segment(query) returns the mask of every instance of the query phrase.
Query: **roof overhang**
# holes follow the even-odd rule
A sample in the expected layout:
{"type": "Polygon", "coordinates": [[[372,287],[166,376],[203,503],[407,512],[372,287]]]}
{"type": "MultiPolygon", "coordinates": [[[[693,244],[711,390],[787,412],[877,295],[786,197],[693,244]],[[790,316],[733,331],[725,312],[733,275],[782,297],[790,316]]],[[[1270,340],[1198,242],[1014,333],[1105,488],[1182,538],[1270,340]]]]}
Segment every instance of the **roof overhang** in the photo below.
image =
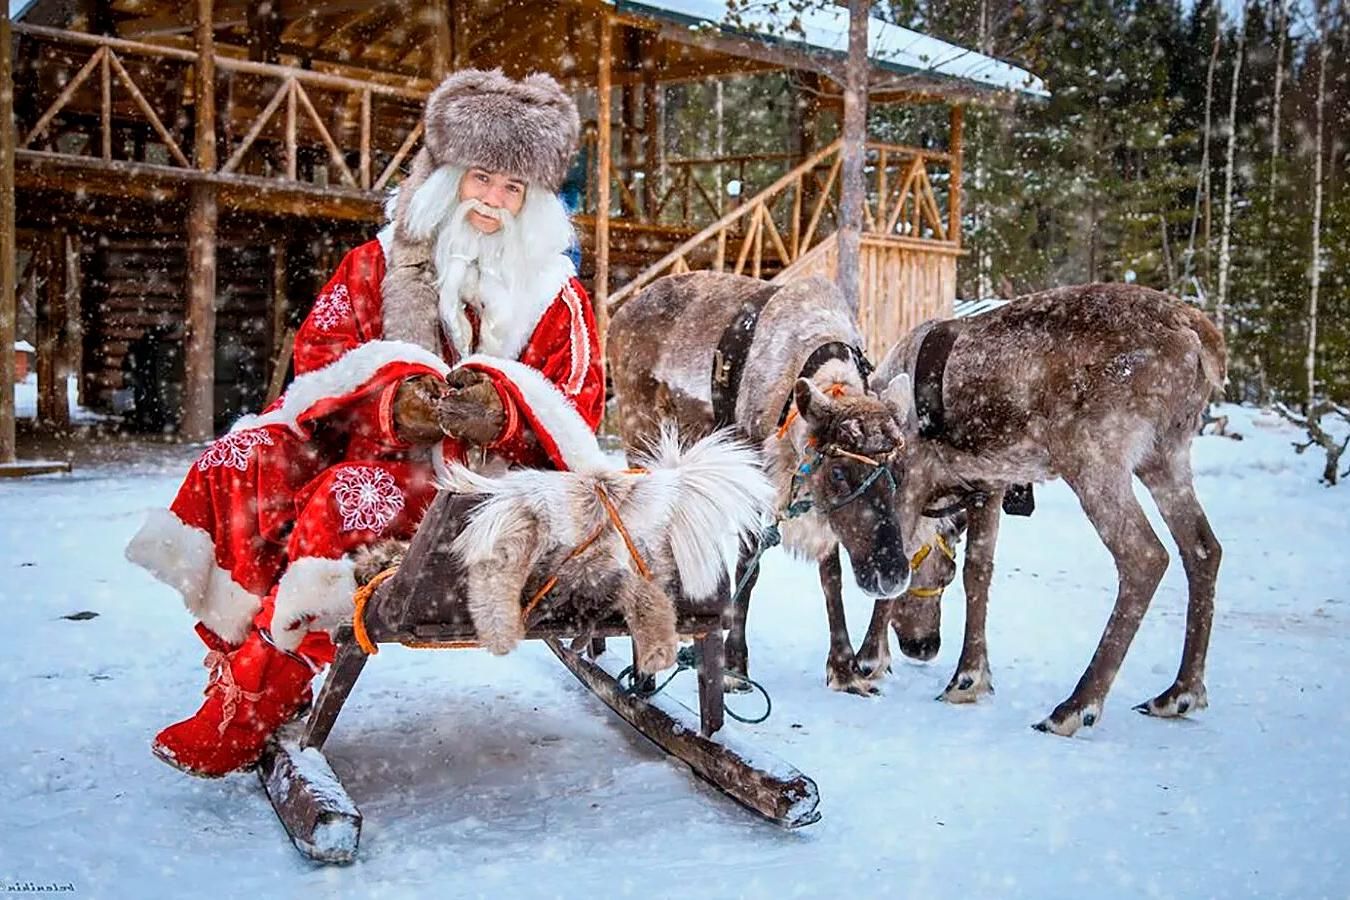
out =
{"type": "MultiPolygon", "coordinates": [[[[842,69],[847,56],[848,10],[838,6],[801,12],[793,28],[783,15],[760,10],[743,12],[731,20],[725,0],[611,0],[618,13],[659,23],[661,37],[739,56],[771,59],[787,66],[818,72],[842,83],[842,69]]],[[[872,65],[871,90],[1000,102],[1019,96],[1043,98],[1050,96],[1041,80],[1025,70],[977,52],[869,16],[868,52],[872,65]]]]}

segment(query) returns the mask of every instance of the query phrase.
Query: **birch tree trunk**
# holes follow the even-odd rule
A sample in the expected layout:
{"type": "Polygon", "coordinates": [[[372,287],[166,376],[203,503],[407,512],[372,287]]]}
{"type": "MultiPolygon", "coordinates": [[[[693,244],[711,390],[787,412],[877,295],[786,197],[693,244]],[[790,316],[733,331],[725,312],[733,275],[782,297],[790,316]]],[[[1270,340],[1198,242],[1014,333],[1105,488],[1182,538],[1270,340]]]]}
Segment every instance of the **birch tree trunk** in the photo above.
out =
{"type": "Polygon", "coordinates": [[[860,304],[859,288],[860,270],[859,261],[865,192],[864,173],[868,71],[867,44],[869,0],[849,0],[849,52],[845,71],[840,218],[838,237],[837,282],[851,312],[857,317],[860,304]]]}
{"type": "Polygon", "coordinates": [[[1238,42],[1234,60],[1228,120],[1223,217],[1219,258],[1218,286],[1215,311],[1216,324],[1220,331],[1224,332],[1228,282],[1231,259],[1231,234],[1236,126],[1236,115],[1241,73],[1245,48],[1245,9],[1238,27],[1238,42]]]}
{"type": "MultiPolygon", "coordinates": [[[[1288,19],[1288,0],[1277,0],[1275,29],[1278,33],[1273,92],[1272,113],[1271,151],[1267,208],[1266,209],[1265,232],[1268,242],[1272,231],[1276,199],[1278,171],[1280,163],[1280,134],[1281,124],[1284,54],[1287,41],[1288,19]]],[[[1264,251],[1264,274],[1262,286],[1268,297],[1273,285],[1270,247],[1264,251]]]]}
{"type": "Polygon", "coordinates": [[[1319,73],[1316,103],[1316,129],[1313,192],[1312,251],[1310,266],[1310,292],[1308,312],[1308,341],[1305,362],[1307,388],[1305,400],[1305,411],[1312,410],[1316,384],[1315,373],[1318,305],[1321,265],[1320,228],[1321,224],[1323,189],[1323,171],[1322,154],[1326,84],[1326,72],[1330,49],[1330,35],[1324,14],[1320,37],[1319,73]]]}
{"type": "Polygon", "coordinates": [[[1202,155],[1188,243],[1184,261],[1185,274],[1192,274],[1194,270],[1195,245],[1200,218],[1202,197],[1207,200],[1210,187],[1209,168],[1209,156],[1212,115],[1213,84],[1220,44],[1220,14],[1219,3],[1214,5],[1215,15],[1215,30],[1206,79],[1205,113],[1202,134],[1202,155]]]}

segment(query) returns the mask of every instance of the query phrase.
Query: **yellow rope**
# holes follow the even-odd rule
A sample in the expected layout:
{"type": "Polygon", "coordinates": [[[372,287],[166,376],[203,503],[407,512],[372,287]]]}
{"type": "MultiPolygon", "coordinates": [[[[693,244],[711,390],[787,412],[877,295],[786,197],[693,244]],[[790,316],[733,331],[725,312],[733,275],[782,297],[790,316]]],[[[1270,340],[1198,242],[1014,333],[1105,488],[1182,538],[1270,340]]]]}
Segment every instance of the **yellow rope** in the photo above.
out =
{"type": "Polygon", "coordinates": [[[919,587],[917,588],[908,588],[907,593],[913,596],[926,598],[928,597],[941,596],[944,590],[942,587],[919,587]]]}

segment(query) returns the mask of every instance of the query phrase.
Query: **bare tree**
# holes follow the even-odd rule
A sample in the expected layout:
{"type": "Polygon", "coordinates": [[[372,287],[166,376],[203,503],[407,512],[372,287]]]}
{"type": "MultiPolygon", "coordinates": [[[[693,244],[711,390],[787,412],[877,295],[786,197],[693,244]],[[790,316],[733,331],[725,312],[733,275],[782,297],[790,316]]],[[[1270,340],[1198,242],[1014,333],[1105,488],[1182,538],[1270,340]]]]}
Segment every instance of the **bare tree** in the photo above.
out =
{"type": "Polygon", "coordinates": [[[864,173],[868,79],[867,35],[870,0],[849,0],[848,56],[844,75],[840,221],[838,231],[838,256],[837,281],[851,311],[856,315],[859,309],[860,249],[865,192],[864,173]]]}
{"type": "Polygon", "coordinates": [[[1200,217],[1202,196],[1207,204],[1210,187],[1209,155],[1212,114],[1213,86],[1215,72],[1220,45],[1220,4],[1214,3],[1214,35],[1211,53],[1207,71],[1204,125],[1202,132],[1202,155],[1188,243],[1184,258],[1185,273],[1189,275],[1194,272],[1195,245],[1200,217]]]}
{"type": "Polygon", "coordinates": [[[1284,53],[1287,41],[1288,19],[1288,0],[1278,0],[1275,29],[1278,33],[1272,110],[1271,165],[1269,189],[1269,209],[1274,210],[1277,175],[1276,171],[1280,156],[1281,107],[1283,82],[1284,53]]]}
{"type": "Polygon", "coordinates": [[[1228,120],[1223,217],[1219,258],[1218,286],[1215,309],[1215,317],[1218,328],[1223,332],[1225,325],[1225,313],[1231,257],[1230,253],[1235,146],[1237,123],[1236,115],[1241,73],[1245,49],[1246,7],[1238,24],[1238,40],[1234,59],[1228,120]]]}
{"type": "Polygon", "coordinates": [[[1330,50],[1329,14],[1324,0],[1318,4],[1319,22],[1319,73],[1316,99],[1313,192],[1312,247],[1309,276],[1310,286],[1307,327],[1308,342],[1305,359],[1306,379],[1305,409],[1311,416],[1316,386],[1315,376],[1318,304],[1321,270],[1321,227],[1323,188],[1323,162],[1322,157],[1325,111],[1326,73],[1330,50]]]}

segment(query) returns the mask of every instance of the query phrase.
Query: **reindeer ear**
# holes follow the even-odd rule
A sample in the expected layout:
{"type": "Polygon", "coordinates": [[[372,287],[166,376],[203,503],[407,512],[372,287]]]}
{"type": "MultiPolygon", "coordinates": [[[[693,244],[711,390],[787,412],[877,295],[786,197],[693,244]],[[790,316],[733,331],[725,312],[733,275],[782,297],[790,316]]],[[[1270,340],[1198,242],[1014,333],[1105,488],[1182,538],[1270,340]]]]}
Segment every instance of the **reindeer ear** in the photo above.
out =
{"type": "Polygon", "coordinates": [[[818,423],[827,415],[828,411],[833,405],[833,401],[822,392],[809,380],[805,378],[799,378],[796,382],[794,388],[794,399],[799,415],[808,423],[814,425],[818,423]]]}
{"type": "Polygon", "coordinates": [[[914,410],[912,385],[909,376],[905,373],[901,373],[891,380],[882,393],[882,398],[902,427],[907,426],[914,410]]]}

